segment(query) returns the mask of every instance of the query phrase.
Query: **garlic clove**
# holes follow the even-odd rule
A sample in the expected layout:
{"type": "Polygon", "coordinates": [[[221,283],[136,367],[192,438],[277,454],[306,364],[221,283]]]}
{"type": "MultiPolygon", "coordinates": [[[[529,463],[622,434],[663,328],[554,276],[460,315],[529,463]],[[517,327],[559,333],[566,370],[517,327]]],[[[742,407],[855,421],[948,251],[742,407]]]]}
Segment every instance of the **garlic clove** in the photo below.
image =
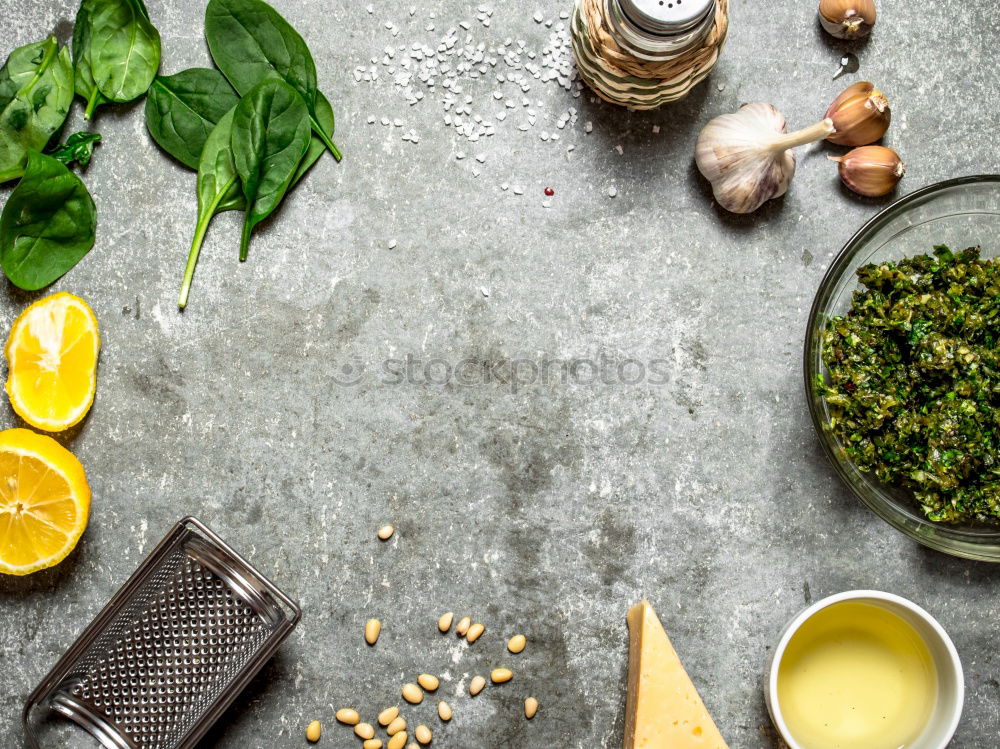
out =
{"type": "Polygon", "coordinates": [[[835,144],[847,146],[861,146],[873,143],[881,138],[887,130],[891,121],[891,112],[887,98],[881,91],[876,90],[872,82],[862,81],[851,85],[836,98],[827,110],[826,117],[832,120],[835,130],[827,139],[835,144]]]}
{"type": "Polygon", "coordinates": [[[905,173],[905,166],[896,152],[886,147],[870,145],[854,149],[841,157],[827,157],[833,161],[838,162],[840,178],[849,189],[861,195],[871,197],[879,197],[887,194],[893,190],[905,173]]]}
{"type": "Polygon", "coordinates": [[[820,0],[819,7],[819,17],[822,27],[833,36],[842,39],[857,39],[867,36],[871,31],[876,21],[877,13],[874,0],[820,0]]]}
{"type": "Polygon", "coordinates": [[[791,148],[820,140],[833,132],[833,123],[827,119],[792,134],[786,134],[786,120],[771,104],[757,102],[744,105],[736,112],[715,117],[703,128],[696,143],[695,156],[698,169],[712,185],[715,198],[722,207],[731,212],[742,214],[753,212],[767,200],[784,195],[794,174],[796,161],[791,148]]]}

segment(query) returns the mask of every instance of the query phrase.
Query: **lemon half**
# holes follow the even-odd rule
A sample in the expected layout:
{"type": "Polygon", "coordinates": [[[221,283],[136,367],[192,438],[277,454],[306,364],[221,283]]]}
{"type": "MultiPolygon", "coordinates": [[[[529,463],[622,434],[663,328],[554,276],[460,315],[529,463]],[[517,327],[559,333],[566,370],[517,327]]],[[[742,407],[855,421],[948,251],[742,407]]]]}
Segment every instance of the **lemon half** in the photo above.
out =
{"type": "Polygon", "coordinates": [[[26,575],[59,563],[72,551],[87,526],[91,494],[84,470],[78,459],[52,438],[26,429],[10,429],[0,433],[0,574],[26,575]]]}
{"type": "Polygon", "coordinates": [[[92,310],[82,299],[65,293],[57,293],[31,304],[14,322],[4,350],[9,369],[6,389],[15,412],[30,425],[49,432],[63,431],[80,422],[92,405],[96,390],[96,374],[100,343],[97,320],[92,310]]]}

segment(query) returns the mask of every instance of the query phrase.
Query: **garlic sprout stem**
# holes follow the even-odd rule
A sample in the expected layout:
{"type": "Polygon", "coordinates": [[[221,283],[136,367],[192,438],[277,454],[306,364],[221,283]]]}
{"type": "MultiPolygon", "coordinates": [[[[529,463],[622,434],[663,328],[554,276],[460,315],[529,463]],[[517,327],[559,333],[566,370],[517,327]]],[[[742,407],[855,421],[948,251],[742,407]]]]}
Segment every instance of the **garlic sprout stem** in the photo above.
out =
{"type": "Polygon", "coordinates": [[[778,136],[769,144],[769,148],[774,152],[782,151],[821,140],[834,133],[835,129],[831,119],[827,118],[809,127],[791,133],[778,136]]]}

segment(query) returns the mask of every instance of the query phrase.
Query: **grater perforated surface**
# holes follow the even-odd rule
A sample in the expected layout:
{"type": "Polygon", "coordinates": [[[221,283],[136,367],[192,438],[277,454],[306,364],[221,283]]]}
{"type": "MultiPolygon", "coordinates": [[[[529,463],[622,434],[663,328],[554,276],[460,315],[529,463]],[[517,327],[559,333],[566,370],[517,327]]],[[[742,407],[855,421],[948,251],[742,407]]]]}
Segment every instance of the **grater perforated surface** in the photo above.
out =
{"type": "Polygon", "coordinates": [[[137,594],[79,660],[75,671],[64,681],[70,694],[113,724],[140,749],[165,749],[176,745],[200,719],[271,634],[271,628],[216,575],[178,548],[161,562],[137,594]]]}

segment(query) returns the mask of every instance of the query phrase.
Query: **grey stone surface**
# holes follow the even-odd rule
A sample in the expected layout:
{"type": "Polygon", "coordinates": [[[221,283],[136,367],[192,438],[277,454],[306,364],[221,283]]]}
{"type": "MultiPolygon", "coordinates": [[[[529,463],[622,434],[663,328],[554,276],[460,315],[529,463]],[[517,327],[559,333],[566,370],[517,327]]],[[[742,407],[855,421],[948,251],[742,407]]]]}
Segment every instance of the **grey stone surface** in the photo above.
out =
{"type": "MultiPolygon", "coordinates": [[[[841,48],[819,32],[812,3],[735,3],[730,41],[712,78],[683,103],[651,113],[630,113],[532,78],[528,93],[493,76],[463,80],[459,102],[495,125],[496,134],[473,142],[446,125],[441,83],[412,106],[382,63],[384,49],[437,44],[450,27],[489,48],[510,37],[540,58],[570,1],[490,2],[490,26],[477,20],[476,4],[447,0],[406,3],[284,0],[276,3],[315,50],[320,82],[337,109],[341,166],[326,157],[255,240],[247,264],[237,263],[238,217],[227,213],[212,226],[187,313],[177,313],[175,299],[195,217],[194,176],[159,152],[145,132],[140,104],[105,109],[96,119],[104,140],[85,177],[99,207],[98,241],[91,255],[52,288],[83,295],[100,319],[104,344],[96,404],[87,420],[64,439],[87,467],[94,495],[91,523],[77,551],[58,568],[24,579],[0,579],[0,745],[20,746],[19,709],[29,691],[174,522],[190,513],[210,524],[302,604],[306,615],[290,641],[211,734],[210,747],[302,747],[304,724],[317,717],[327,724],[322,746],[356,746],[352,734],[332,721],[335,708],[352,705],[368,717],[399,700],[399,686],[424,670],[439,673],[456,718],[446,727],[433,718],[434,699],[404,713],[435,728],[437,747],[618,747],[622,738],[627,606],[650,597],[732,747],[776,747],[761,695],[763,665],[783,623],[810,599],[851,588],[879,588],[913,598],[937,616],[954,638],[966,666],[967,703],[953,747],[992,747],[1000,730],[997,569],[924,550],[873,516],[839,483],[815,439],[804,400],[800,356],[808,305],[834,252],[884,201],[857,200],[840,189],[825,147],[800,149],[800,169],[788,196],[743,219],[721,213],[692,163],[693,144],[702,123],[749,100],[770,101],[798,128],[816,120],[849,80],[870,77],[890,95],[895,116],[888,138],[909,164],[904,192],[947,177],[998,170],[993,132],[997,126],[996,0],[881,5],[881,19],[854,75],[831,82],[841,48]],[[436,633],[435,620],[446,609],[484,621],[488,633],[471,648],[436,633]],[[577,359],[601,361],[601,377],[531,378],[531,366],[577,359]],[[514,668],[515,681],[470,700],[465,690],[471,676],[500,664],[514,668]],[[614,373],[629,358],[668,373],[633,384],[614,373]],[[362,623],[374,615],[386,626],[376,648],[363,645],[362,623]],[[502,643],[519,630],[530,639],[525,654],[510,657],[502,643]],[[542,703],[535,721],[523,720],[520,701],[532,694],[542,703]],[[374,530],[389,521],[400,529],[389,543],[377,542],[374,530]],[[409,355],[414,372],[401,383],[392,371],[409,355]],[[494,89],[516,104],[502,122],[494,89]],[[555,123],[573,106],[579,115],[561,130],[555,123]],[[379,79],[354,80],[375,63],[379,79]],[[460,369],[446,383],[441,362],[460,369]]],[[[163,34],[165,73],[210,62],[202,35],[203,0],[150,0],[150,13],[163,34]]],[[[1,53],[53,31],[68,38],[76,5],[70,0],[0,0],[1,53]]],[[[32,296],[7,287],[1,297],[3,332],[32,296]]],[[[19,425],[5,404],[3,426],[19,425]]]]}

